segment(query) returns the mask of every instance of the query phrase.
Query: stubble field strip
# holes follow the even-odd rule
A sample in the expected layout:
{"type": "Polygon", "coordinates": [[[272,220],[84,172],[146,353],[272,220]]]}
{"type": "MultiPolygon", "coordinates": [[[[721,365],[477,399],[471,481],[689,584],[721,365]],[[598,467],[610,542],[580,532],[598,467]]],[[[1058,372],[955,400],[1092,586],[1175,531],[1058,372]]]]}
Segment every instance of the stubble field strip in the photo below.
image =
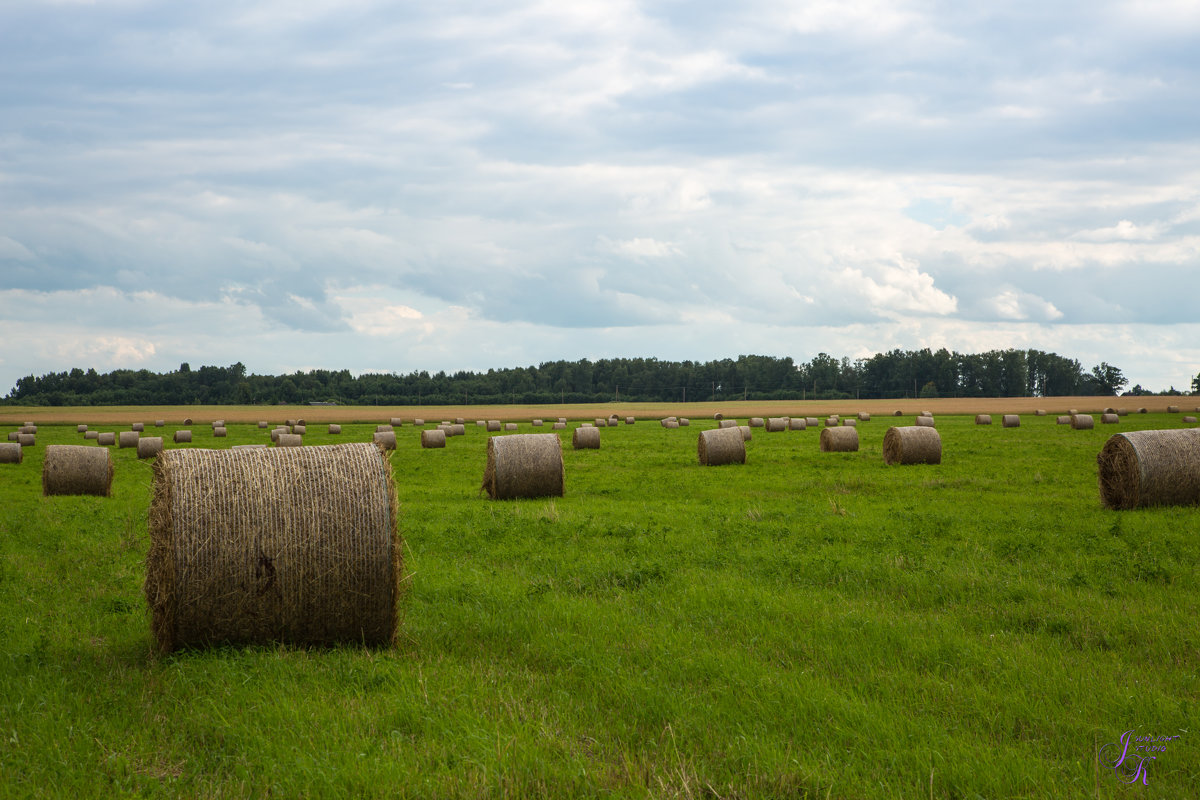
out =
{"type": "MultiPolygon", "coordinates": [[[[861,425],[858,453],[819,453],[816,430],[752,434],[745,465],[700,467],[695,437],[716,423],[695,417],[692,427],[665,431],[650,419],[602,430],[600,450],[571,450],[571,429],[563,431],[566,490],[562,498],[499,502],[479,493],[488,435],[471,425],[443,449],[422,450],[416,428],[400,427],[392,461],[400,502],[408,591],[398,645],[390,650],[256,646],[155,655],[142,595],[150,467],[129,450],[112,450],[116,471],[112,498],[40,497],[40,466],[45,444],[83,443],[73,426],[42,426],[22,465],[0,465],[0,649],[0,716],[8,722],[0,755],[7,794],[34,796],[55,785],[62,794],[421,796],[623,796],[1002,797],[1120,796],[1121,784],[1096,768],[1095,747],[1131,728],[1154,732],[1196,731],[1198,509],[1190,507],[1108,512],[1098,502],[1095,455],[1114,430],[1179,427],[1178,416],[1129,415],[1117,425],[1076,432],[1048,417],[1023,416],[1021,428],[975,427],[972,417],[938,416],[942,465],[884,466],[881,445],[887,427],[913,419],[877,416],[861,425]]],[[[1151,783],[1162,796],[1187,796],[1195,785],[1195,746],[1184,733],[1181,746],[1153,763],[1151,783]]],[[[193,447],[222,447],[266,441],[266,431],[231,421],[225,440],[196,423],[193,447]]],[[[310,424],[306,445],[369,440],[375,424],[363,422],[332,436],[310,424]]],[[[177,424],[154,430],[169,443],[177,424]]]]}

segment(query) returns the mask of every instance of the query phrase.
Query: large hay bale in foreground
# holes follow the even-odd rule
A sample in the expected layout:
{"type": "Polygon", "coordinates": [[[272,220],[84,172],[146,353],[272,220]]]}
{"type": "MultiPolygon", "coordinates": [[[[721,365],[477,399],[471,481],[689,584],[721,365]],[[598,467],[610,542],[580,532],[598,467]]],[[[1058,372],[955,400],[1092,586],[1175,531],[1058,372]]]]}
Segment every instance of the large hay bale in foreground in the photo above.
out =
{"type": "Polygon", "coordinates": [[[1119,416],[1115,413],[1106,413],[1101,415],[1100,423],[1105,424],[1115,424],[1119,422],[1119,416]]]}
{"type": "Polygon", "coordinates": [[[821,429],[819,447],[821,452],[856,452],[859,448],[859,437],[856,427],[839,426],[821,429]]]}
{"type": "Polygon", "coordinates": [[[23,460],[23,451],[19,443],[12,443],[6,442],[0,444],[0,463],[13,463],[20,464],[23,460]]]}
{"type": "Polygon", "coordinates": [[[1127,509],[1159,505],[1200,505],[1200,428],[1186,429],[1133,431],[1115,434],[1108,439],[1098,457],[1100,495],[1104,505],[1111,509],[1127,509]]]}
{"type": "Polygon", "coordinates": [[[136,448],[140,435],[138,431],[123,431],[119,433],[118,442],[118,448],[136,448]]]}
{"type": "Polygon", "coordinates": [[[145,459],[154,457],[161,453],[163,449],[163,441],[162,437],[141,437],[137,443],[137,455],[138,459],[145,459]]]}
{"type": "Polygon", "coordinates": [[[698,455],[699,463],[703,466],[717,466],[736,463],[744,464],[746,460],[745,440],[739,427],[723,427],[700,432],[698,440],[698,455]]]}
{"type": "Polygon", "coordinates": [[[79,445],[50,445],[46,447],[42,473],[43,495],[86,495],[107,496],[111,495],[111,484],[114,470],[109,452],[105,449],[79,445]]]}
{"type": "Polygon", "coordinates": [[[396,524],[398,505],[388,460],[370,443],[357,443],[292,449],[178,450],[165,451],[154,463],[154,495],[149,515],[151,544],[146,564],[145,594],[152,613],[152,631],[162,652],[186,646],[278,642],[302,645],[354,644],[385,647],[394,641],[400,590],[401,543],[396,524]]]}
{"type": "Polygon", "coordinates": [[[190,430],[176,430],[173,435],[173,441],[176,443],[190,443],[192,440],[192,434],[190,430]]]}
{"type": "Polygon", "coordinates": [[[578,427],[573,431],[572,438],[572,444],[574,449],[600,449],[600,433],[598,427],[578,427]]]}
{"type": "Polygon", "coordinates": [[[1020,419],[1019,415],[1011,414],[1006,414],[1002,416],[1002,427],[1007,428],[1020,427],[1020,419]]]}
{"type": "Polygon", "coordinates": [[[975,425],[992,425],[992,417],[987,414],[977,414],[975,418],[975,425]]]}
{"type": "Polygon", "coordinates": [[[97,437],[97,444],[104,446],[114,446],[116,443],[116,435],[112,432],[100,432],[97,437]]]}
{"type": "Polygon", "coordinates": [[[442,430],[421,430],[420,441],[422,448],[444,448],[446,445],[446,432],[442,430]]]}
{"type": "Polygon", "coordinates": [[[1090,430],[1094,428],[1094,418],[1088,414],[1076,414],[1070,416],[1072,428],[1078,430],[1090,430]]]}
{"type": "Polygon", "coordinates": [[[886,432],[883,443],[883,457],[886,464],[940,464],[942,449],[940,436],[936,428],[924,426],[907,426],[905,427],[892,427],[886,432]]]}
{"type": "Polygon", "coordinates": [[[561,442],[558,434],[542,433],[493,437],[488,440],[487,460],[482,487],[492,499],[507,499],[563,496],[565,479],[561,442]]]}

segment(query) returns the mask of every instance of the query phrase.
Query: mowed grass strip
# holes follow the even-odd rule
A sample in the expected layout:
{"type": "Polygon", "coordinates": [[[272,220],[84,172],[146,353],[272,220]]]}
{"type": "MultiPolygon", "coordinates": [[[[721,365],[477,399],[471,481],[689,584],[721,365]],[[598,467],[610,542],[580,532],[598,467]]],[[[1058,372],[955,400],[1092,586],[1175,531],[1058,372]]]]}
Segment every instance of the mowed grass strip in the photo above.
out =
{"type": "MultiPolygon", "coordinates": [[[[603,429],[601,449],[575,451],[563,430],[566,490],[562,498],[498,502],[480,493],[488,435],[474,426],[439,450],[422,450],[417,429],[400,428],[392,460],[400,499],[409,590],[396,649],[249,647],[155,655],[142,593],[151,468],[131,450],[110,449],[116,468],[112,498],[41,497],[40,469],[45,444],[83,442],[72,426],[42,426],[22,465],[0,465],[0,763],[7,795],[317,796],[942,797],[1118,797],[1128,790],[1095,763],[1095,748],[1129,731],[1183,737],[1147,766],[1155,796],[1188,796],[1195,787],[1197,636],[1200,511],[1191,507],[1109,512],[1100,507],[1094,457],[1112,430],[1074,431],[1048,417],[1024,417],[1020,428],[976,427],[971,416],[938,415],[943,464],[886,467],[880,450],[890,418],[861,423],[858,453],[820,453],[816,429],[755,436],[743,465],[700,467],[695,438],[712,420],[674,431],[648,424],[603,429]]],[[[230,424],[223,440],[196,424],[194,448],[267,442],[255,424],[230,424]]],[[[370,440],[374,426],[346,423],[340,436],[311,426],[306,445],[370,440]]],[[[1124,417],[1119,430],[1177,426],[1177,419],[1153,414],[1124,417]]]]}

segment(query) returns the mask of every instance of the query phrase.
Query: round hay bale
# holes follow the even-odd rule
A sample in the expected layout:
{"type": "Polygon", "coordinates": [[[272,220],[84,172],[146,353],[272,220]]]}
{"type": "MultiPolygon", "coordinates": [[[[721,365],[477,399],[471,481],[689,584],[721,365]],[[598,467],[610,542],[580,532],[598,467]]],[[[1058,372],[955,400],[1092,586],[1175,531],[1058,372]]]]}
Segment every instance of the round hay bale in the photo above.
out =
{"type": "Polygon", "coordinates": [[[301,426],[305,426],[306,424],[305,420],[302,418],[297,420],[296,420],[295,424],[301,426]]]}
{"type": "Polygon", "coordinates": [[[746,460],[745,441],[739,428],[720,428],[702,431],[699,436],[697,445],[699,463],[703,466],[717,466],[736,463],[744,464],[746,460]]]}
{"type": "Polygon", "coordinates": [[[552,430],[562,430],[566,428],[566,422],[555,421],[551,426],[552,430]]]}
{"type": "Polygon", "coordinates": [[[113,465],[108,450],[78,445],[50,445],[46,447],[42,473],[43,495],[83,495],[110,496],[113,473],[113,465]]]}
{"type": "Polygon", "coordinates": [[[806,427],[818,427],[820,423],[819,419],[815,417],[805,417],[806,427]]]}
{"type": "Polygon", "coordinates": [[[340,424],[328,424],[328,434],[336,435],[341,433],[341,428],[340,424]]]}
{"type": "Polygon", "coordinates": [[[883,443],[883,457],[886,464],[940,464],[942,449],[940,436],[936,429],[925,426],[911,426],[909,427],[892,427],[886,432],[883,443]]]}
{"type": "Polygon", "coordinates": [[[824,423],[825,427],[834,427],[838,426],[838,419],[833,416],[825,418],[824,423]]]}
{"type": "Polygon", "coordinates": [[[35,422],[31,421],[24,421],[22,424],[23,427],[31,427],[35,426],[35,422]]]}
{"type": "Polygon", "coordinates": [[[37,426],[32,424],[26,424],[19,429],[17,433],[37,435],[38,430],[37,426]]]}
{"type": "Polygon", "coordinates": [[[751,417],[748,421],[749,427],[764,427],[765,425],[764,419],[760,417],[751,417]]]}
{"type": "Polygon", "coordinates": [[[12,431],[8,433],[8,440],[11,442],[16,442],[19,436],[21,435],[19,431],[12,431]]]}
{"type": "Polygon", "coordinates": [[[474,425],[481,427],[486,427],[486,421],[482,420],[476,420],[474,425]]]}
{"type": "Polygon", "coordinates": [[[1099,486],[1102,503],[1109,509],[1127,509],[1160,505],[1200,505],[1200,428],[1185,429],[1133,431],[1115,434],[1108,439],[1097,458],[1099,470],[1099,486]]]}
{"type": "Polygon", "coordinates": [[[157,427],[164,427],[165,425],[165,420],[159,419],[158,419],[154,421],[154,426],[157,427]]]}
{"type": "Polygon", "coordinates": [[[807,427],[807,423],[805,418],[790,418],[789,423],[789,430],[805,430],[807,427]]]}
{"type": "Polygon", "coordinates": [[[36,438],[34,434],[22,433],[17,436],[17,443],[22,447],[31,447],[36,445],[36,438]]]}
{"type": "Polygon", "coordinates": [[[460,436],[465,435],[465,424],[459,423],[453,423],[446,432],[446,436],[460,436]]]}
{"type": "Polygon", "coordinates": [[[425,424],[425,420],[421,418],[415,418],[413,422],[414,426],[422,426],[425,424]]]}
{"type": "Polygon", "coordinates": [[[1118,416],[1128,416],[1128,410],[1124,408],[1118,408],[1116,412],[1118,416]]]}
{"type": "Polygon", "coordinates": [[[1002,427],[1007,428],[1020,427],[1020,419],[1019,415],[1011,414],[1006,414],[1002,416],[1002,427]]]}
{"type": "Polygon", "coordinates": [[[1080,430],[1090,430],[1094,428],[1094,419],[1092,415],[1084,414],[1071,415],[1071,425],[1073,429],[1080,430]]]}
{"type": "Polygon", "coordinates": [[[934,417],[919,416],[914,419],[915,426],[926,427],[936,427],[936,423],[934,417]]]}
{"type": "Polygon", "coordinates": [[[676,425],[680,427],[685,427],[690,426],[690,419],[686,418],[678,418],[676,421],[676,425]]]}
{"type": "Polygon", "coordinates": [[[383,432],[392,431],[394,427],[389,424],[376,425],[375,432],[383,432]]]}
{"type": "Polygon", "coordinates": [[[1035,416],[1046,416],[1048,412],[1044,409],[1036,409],[1035,412],[1035,416]]]}
{"type": "Polygon", "coordinates": [[[556,421],[561,422],[565,424],[567,423],[567,419],[564,417],[560,417],[556,419],[558,420],[556,421]]]}
{"type": "Polygon", "coordinates": [[[144,590],[152,617],[151,629],[162,652],[182,647],[277,642],[299,645],[327,645],[339,642],[377,647],[393,644],[397,627],[402,545],[397,529],[397,502],[389,462],[368,442],[292,449],[178,450],[164,452],[153,465],[154,493],[149,515],[150,541],[144,590]]]}
{"type": "Polygon", "coordinates": [[[136,448],[140,435],[137,431],[121,431],[117,440],[118,448],[136,448]]]}
{"type": "Polygon", "coordinates": [[[465,419],[461,417],[456,417],[452,424],[459,425],[465,425],[465,419]]]}
{"type": "Polygon", "coordinates": [[[87,432],[88,428],[87,424],[80,424],[76,426],[76,432],[81,433],[87,432]]]}
{"type": "Polygon", "coordinates": [[[235,445],[229,448],[233,450],[256,449],[265,449],[269,446],[265,444],[243,444],[241,445],[235,445]]]}
{"type": "Polygon", "coordinates": [[[932,411],[926,410],[920,412],[920,416],[929,417],[933,417],[933,415],[932,411]]]}
{"type": "Polygon", "coordinates": [[[94,440],[98,438],[99,433],[96,431],[86,431],[84,435],[85,440],[94,440]]]}
{"type": "Polygon", "coordinates": [[[100,432],[97,438],[97,445],[112,446],[116,444],[116,434],[112,432],[100,432]]]}
{"type": "Polygon", "coordinates": [[[292,426],[291,433],[299,435],[304,435],[306,432],[306,425],[300,424],[292,426]]]}
{"type": "Polygon", "coordinates": [[[1073,417],[1069,415],[1061,415],[1056,418],[1056,424],[1062,425],[1063,424],[1071,424],[1073,420],[1073,417]]]}
{"type": "Polygon", "coordinates": [[[752,432],[751,428],[747,425],[743,426],[737,426],[742,435],[744,441],[748,441],[752,440],[752,432]]]}
{"type": "Polygon", "coordinates": [[[859,448],[859,436],[855,427],[829,427],[821,430],[819,446],[821,452],[856,452],[859,448]]]}
{"type": "Polygon", "coordinates": [[[670,418],[664,418],[660,420],[660,426],[665,428],[666,427],[668,422],[671,421],[670,418]]]}
{"type": "Polygon", "coordinates": [[[143,422],[136,422],[131,425],[131,431],[136,432],[143,432],[145,427],[143,422]]]}
{"type": "Polygon", "coordinates": [[[853,418],[843,418],[841,421],[841,425],[844,427],[856,427],[857,423],[857,420],[853,418]]]}
{"type": "Polygon", "coordinates": [[[600,449],[600,432],[598,427],[579,427],[574,430],[572,436],[572,444],[574,449],[600,449]]]}
{"type": "Polygon", "coordinates": [[[550,433],[493,437],[488,440],[487,460],[482,487],[492,499],[507,499],[563,496],[565,479],[561,441],[558,435],[550,433]]]}
{"type": "Polygon", "coordinates": [[[277,443],[279,436],[292,433],[290,427],[278,427],[271,430],[269,433],[272,443],[277,443]]]}
{"type": "Polygon", "coordinates": [[[986,414],[978,414],[975,418],[975,425],[992,425],[992,419],[990,415],[986,414]]]}
{"type": "Polygon", "coordinates": [[[20,464],[23,460],[23,450],[19,443],[6,443],[0,443],[0,463],[13,463],[20,464]]]}
{"type": "Polygon", "coordinates": [[[505,423],[504,430],[507,431],[516,431],[520,428],[517,423],[509,422],[510,423],[505,423]]]}
{"type": "Polygon", "coordinates": [[[663,422],[663,427],[670,429],[677,429],[681,426],[681,422],[678,420],[667,420],[663,422]]]}
{"type": "Polygon", "coordinates": [[[871,417],[870,412],[858,412],[857,417],[859,421],[870,421],[871,417]]]}
{"type": "Polygon", "coordinates": [[[1101,414],[1115,414],[1115,408],[1111,407],[1107,407],[1102,410],[1101,414]]]}
{"type": "Polygon", "coordinates": [[[544,419],[533,419],[531,423],[532,427],[542,427],[544,423],[544,419]]]}
{"type": "Polygon", "coordinates": [[[1101,415],[1100,423],[1105,424],[1115,424],[1119,422],[1119,416],[1115,413],[1105,413],[1101,415]]]}
{"type": "Polygon", "coordinates": [[[221,419],[212,421],[211,426],[213,429],[226,427],[225,420],[221,419]]]}
{"type": "Polygon", "coordinates": [[[607,420],[607,427],[615,427],[620,424],[620,420],[615,415],[607,420]]]}
{"type": "Polygon", "coordinates": [[[897,417],[903,416],[903,411],[898,409],[893,412],[892,416],[897,417]]]}
{"type": "Polygon", "coordinates": [[[1197,416],[1185,416],[1182,419],[1182,423],[1193,424],[1197,423],[1197,416]]]}
{"type": "Polygon", "coordinates": [[[212,432],[214,437],[219,438],[223,438],[227,437],[227,430],[224,426],[220,427],[214,428],[212,432]]]}
{"type": "Polygon", "coordinates": [[[1169,405],[1167,408],[1167,413],[1174,414],[1180,413],[1180,407],[1176,405],[1169,405]]]}
{"type": "Polygon", "coordinates": [[[373,440],[374,444],[386,450],[395,450],[396,446],[396,436],[394,431],[385,431],[381,432],[377,432],[373,434],[373,440]]]}
{"type": "Polygon", "coordinates": [[[723,414],[720,412],[715,412],[713,416],[713,419],[718,421],[723,420],[723,414]]]}
{"type": "Polygon", "coordinates": [[[285,433],[280,433],[275,441],[276,447],[303,447],[303,438],[301,434],[285,433]]]}
{"type": "Polygon", "coordinates": [[[1144,407],[1141,407],[1137,409],[1137,413],[1144,414],[1148,413],[1148,409],[1144,407]]]}
{"type": "Polygon", "coordinates": [[[501,430],[501,425],[500,421],[496,420],[488,420],[486,426],[486,430],[489,432],[497,432],[501,430]]]}
{"type": "Polygon", "coordinates": [[[1068,415],[1073,416],[1074,416],[1080,413],[1078,409],[1072,408],[1073,409],[1068,409],[1068,415]]]}
{"type": "Polygon", "coordinates": [[[719,429],[734,428],[738,427],[736,419],[723,419],[719,421],[718,426],[719,429]]]}
{"type": "Polygon", "coordinates": [[[138,459],[143,459],[155,457],[163,451],[163,441],[162,437],[141,437],[137,443],[137,455],[138,459]]]}
{"type": "Polygon", "coordinates": [[[402,418],[390,418],[389,423],[393,428],[398,427],[402,427],[402,418]]]}
{"type": "Polygon", "coordinates": [[[261,420],[257,422],[257,427],[260,429],[267,429],[269,426],[269,422],[265,420],[261,420]]]}
{"type": "Polygon", "coordinates": [[[193,422],[191,418],[185,418],[182,424],[186,426],[189,426],[193,424],[193,422]]]}
{"type": "Polygon", "coordinates": [[[420,433],[420,442],[422,448],[444,448],[446,445],[446,432],[442,430],[422,430],[420,433]]]}
{"type": "Polygon", "coordinates": [[[605,427],[609,424],[606,418],[595,418],[594,423],[596,427],[605,427]]]}
{"type": "Polygon", "coordinates": [[[633,416],[625,416],[625,424],[630,425],[634,425],[637,419],[633,416]]]}
{"type": "Polygon", "coordinates": [[[192,440],[192,434],[190,430],[178,430],[174,432],[173,439],[174,443],[190,443],[192,440]]]}
{"type": "Polygon", "coordinates": [[[768,432],[782,432],[789,429],[788,419],[775,417],[777,418],[768,418],[764,426],[767,433],[768,432]]]}

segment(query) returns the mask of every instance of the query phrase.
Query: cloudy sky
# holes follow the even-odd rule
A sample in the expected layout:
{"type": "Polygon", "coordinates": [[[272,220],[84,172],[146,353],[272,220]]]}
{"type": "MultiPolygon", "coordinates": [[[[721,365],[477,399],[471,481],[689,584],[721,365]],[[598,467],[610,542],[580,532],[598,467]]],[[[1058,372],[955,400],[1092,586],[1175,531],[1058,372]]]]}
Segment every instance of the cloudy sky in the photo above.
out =
{"type": "Polygon", "coordinates": [[[1147,388],[1186,387],[1200,368],[1200,8],[1194,0],[966,3],[934,0],[850,0],[707,2],[598,0],[391,2],[360,0],[64,1],[2,0],[0,24],[0,396],[22,376],[79,367],[165,369],[241,361],[255,374],[314,368],[389,371],[483,369],[566,359],[635,356],[704,360],[744,354],[865,356],[893,348],[946,347],[963,351],[1036,346],[1093,364],[1108,360],[1147,388]]]}

